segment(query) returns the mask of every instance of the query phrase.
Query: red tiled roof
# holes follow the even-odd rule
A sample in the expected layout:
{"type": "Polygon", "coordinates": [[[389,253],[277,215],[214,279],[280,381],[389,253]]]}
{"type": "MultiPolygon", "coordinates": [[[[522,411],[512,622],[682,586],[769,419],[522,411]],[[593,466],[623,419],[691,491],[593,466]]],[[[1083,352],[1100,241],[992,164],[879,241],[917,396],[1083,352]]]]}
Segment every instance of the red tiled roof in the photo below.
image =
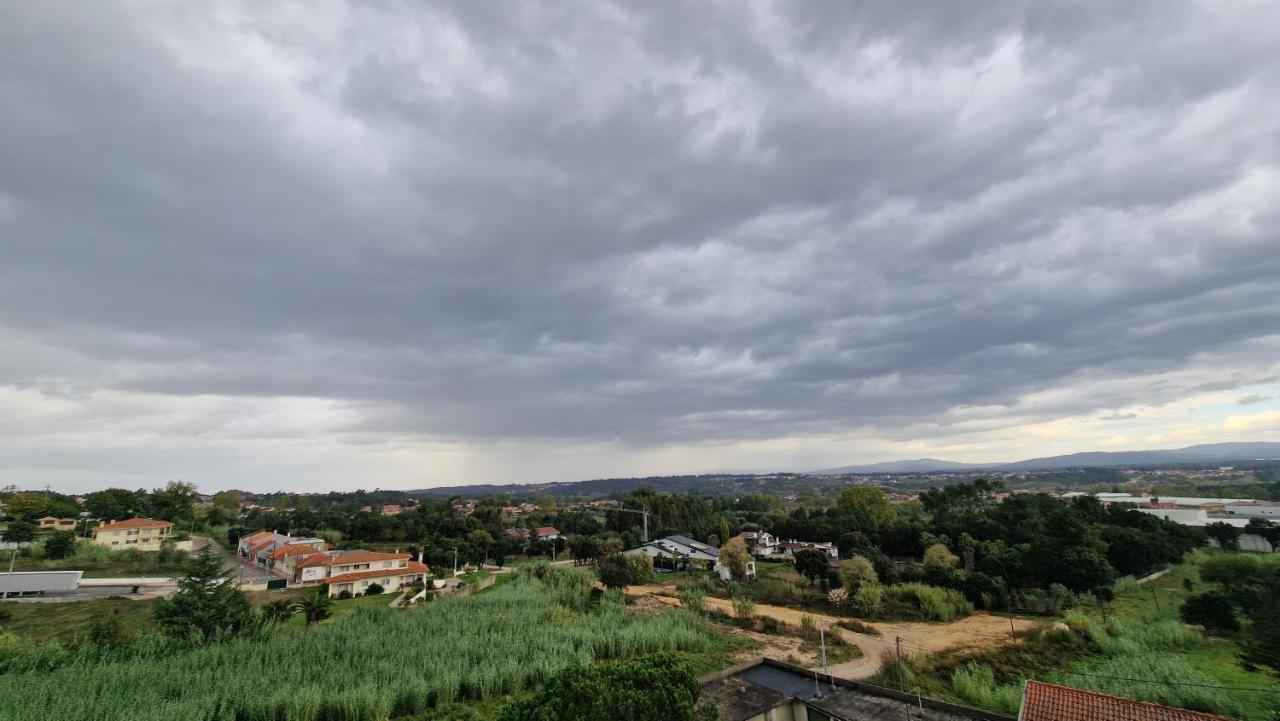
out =
{"type": "Polygon", "coordinates": [[[275,535],[272,531],[260,531],[241,538],[240,543],[253,544],[265,538],[272,537],[275,535]]]}
{"type": "Polygon", "coordinates": [[[326,553],[318,553],[312,556],[308,556],[298,562],[297,568],[305,568],[330,565],[332,562],[332,557],[326,553]]]}
{"type": "Polygon", "coordinates": [[[344,553],[336,556],[331,553],[321,553],[307,557],[298,563],[298,568],[304,568],[317,566],[342,565],[357,563],[368,563],[392,560],[407,560],[411,558],[410,554],[404,553],[390,553],[359,550],[344,553]]]}
{"type": "Polygon", "coordinates": [[[104,524],[95,527],[95,531],[132,529],[157,528],[162,528],[171,527],[175,524],[169,522],[143,518],[133,518],[117,522],[104,524]]]}
{"type": "Polygon", "coordinates": [[[539,527],[536,531],[536,535],[543,536],[541,535],[555,534],[559,534],[558,530],[553,527],[539,527]]]}
{"type": "Polygon", "coordinates": [[[1022,709],[1019,718],[1023,721],[1228,721],[1225,717],[1146,702],[1031,680],[1027,682],[1023,697],[1022,709]]]}
{"type": "Polygon", "coordinates": [[[406,567],[400,568],[381,569],[355,572],[337,575],[326,580],[328,584],[345,583],[368,578],[401,576],[411,574],[424,574],[429,572],[428,566],[415,562],[410,562],[406,567]]]}
{"type": "Polygon", "coordinates": [[[268,557],[272,559],[279,559],[291,555],[308,555],[319,552],[314,546],[308,545],[285,545],[271,552],[268,557]]]}
{"type": "Polygon", "coordinates": [[[335,564],[343,565],[353,563],[359,563],[394,560],[407,560],[411,558],[411,555],[406,553],[390,553],[359,550],[353,551],[332,558],[335,564]]]}
{"type": "Polygon", "coordinates": [[[249,554],[255,554],[270,547],[275,544],[275,540],[267,540],[260,543],[256,543],[249,548],[249,554]]]}

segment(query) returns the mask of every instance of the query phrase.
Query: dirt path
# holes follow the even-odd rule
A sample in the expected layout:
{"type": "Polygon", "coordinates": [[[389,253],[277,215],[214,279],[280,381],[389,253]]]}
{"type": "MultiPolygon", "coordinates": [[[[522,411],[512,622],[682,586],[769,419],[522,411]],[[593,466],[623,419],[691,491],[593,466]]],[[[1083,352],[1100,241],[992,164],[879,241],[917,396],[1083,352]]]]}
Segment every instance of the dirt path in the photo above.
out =
{"type": "MultiPolygon", "coordinates": [[[[839,629],[842,636],[859,647],[863,654],[859,659],[830,666],[832,676],[856,680],[866,678],[876,673],[883,658],[895,652],[896,638],[902,638],[904,654],[939,651],[959,646],[983,647],[1007,643],[1011,637],[1011,619],[979,613],[948,623],[882,623],[868,624],[880,632],[880,636],[853,632],[843,628],[839,629]]],[[[758,603],[755,610],[756,615],[767,616],[798,628],[804,615],[833,624],[845,619],[835,616],[758,603]]],[[[625,590],[628,595],[653,597],[669,605],[681,605],[673,589],[659,586],[630,586],[625,590]]],[[[733,615],[732,603],[725,599],[706,597],[705,606],[733,615]]],[[[1021,619],[1012,619],[1013,627],[1021,631],[1034,623],[1021,619]]]]}

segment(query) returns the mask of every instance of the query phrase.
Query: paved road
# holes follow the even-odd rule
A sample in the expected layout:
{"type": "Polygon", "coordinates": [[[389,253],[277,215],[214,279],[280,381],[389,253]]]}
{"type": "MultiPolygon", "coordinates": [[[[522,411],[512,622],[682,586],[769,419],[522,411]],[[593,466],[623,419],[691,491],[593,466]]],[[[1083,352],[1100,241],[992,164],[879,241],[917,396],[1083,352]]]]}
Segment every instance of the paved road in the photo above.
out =
{"type": "Polygon", "coordinates": [[[202,536],[192,536],[193,544],[196,551],[207,546],[222,557],[222,566],[224,573],[238,583],[251,584],[257,584],[286,577],[273,573],[237,556],[228,549],[210,538],[202,536]]]}

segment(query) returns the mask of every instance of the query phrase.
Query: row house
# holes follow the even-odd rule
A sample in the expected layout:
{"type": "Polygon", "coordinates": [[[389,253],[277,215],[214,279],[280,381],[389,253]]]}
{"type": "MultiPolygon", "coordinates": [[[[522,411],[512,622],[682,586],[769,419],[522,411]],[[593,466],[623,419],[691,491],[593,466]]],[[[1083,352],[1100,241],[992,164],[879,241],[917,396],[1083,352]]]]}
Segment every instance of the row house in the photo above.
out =
{"type": "Polygon", "coordinates": [[[425,580],[430,571],[425,564],[413,560],[411,554],[378,552],[363,550],[347,550],[343,551],[327,551],[294,557],[292,580],[302,584],[327,584],[329,597],[334,597],[346,592],[352,595],[363,595],[371,585],[377,584],[382,587],[384,593],[396,592],[411,586],[416,582],[425,580]]]}
{"type": "Polygon", "coordinates": [[[276,554],[280,550],[290,546],[303,546],[309,548],[314,552],[326,550],[327,544],[323,539],[310,537],[293,537],[288,534],[280,534],[273,531],[260,531],[240,538],[237,545],[237,552],[239,556],[261,567],[274,570],[278,561],[288,556],[285,554],[276,554]]]}

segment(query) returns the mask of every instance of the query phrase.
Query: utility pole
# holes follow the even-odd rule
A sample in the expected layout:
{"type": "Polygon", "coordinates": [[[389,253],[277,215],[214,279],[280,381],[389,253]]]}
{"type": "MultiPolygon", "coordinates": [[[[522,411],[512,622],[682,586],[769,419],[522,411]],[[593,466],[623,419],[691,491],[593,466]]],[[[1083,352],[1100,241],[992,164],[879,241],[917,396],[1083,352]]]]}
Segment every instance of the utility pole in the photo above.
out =
{"type": "Polygon", "coordinates": [[[457,556],[458,552],[456,547],[453,549],[454,553],[453,574],[455,577],[458,575],[457,560],[457,556]]]}
{"type": "Polygon", "coordinates": [[[649,540],[648,521],[648,510],[642,509],[614,508],[613,511],[637,513],[641,514],[643,518],[643,527],[642,542],[646,544],[649,540]]]}
{"type": "Polygon", "coordinates": [[[895,639],[896,653],[899,687],[899,691],[904,691],[904,671],[902,659],[902,640],[900,636],[896,636],[895,639]]]}
{"type": "Polygon", "coordinates": [[[1157,611],[1161,610],[1160,609],[1160,605],[1155,589],[1152,585],[1147,585],[1148,589],[1150,592],[1157,611]]]}
{"type": "MultiPolygon", "coordinates": [[[[822,620],[818,623],[820,635],[821,659],[824,674],[827,675],[829,682],[831,682],[831,678],[828,666],[827,657],[827,652],[825,642],[825,632],[827,625],[827,620],[822,620]]],[[[832,689],[834,692],[834,684],[832,689]]]]}

